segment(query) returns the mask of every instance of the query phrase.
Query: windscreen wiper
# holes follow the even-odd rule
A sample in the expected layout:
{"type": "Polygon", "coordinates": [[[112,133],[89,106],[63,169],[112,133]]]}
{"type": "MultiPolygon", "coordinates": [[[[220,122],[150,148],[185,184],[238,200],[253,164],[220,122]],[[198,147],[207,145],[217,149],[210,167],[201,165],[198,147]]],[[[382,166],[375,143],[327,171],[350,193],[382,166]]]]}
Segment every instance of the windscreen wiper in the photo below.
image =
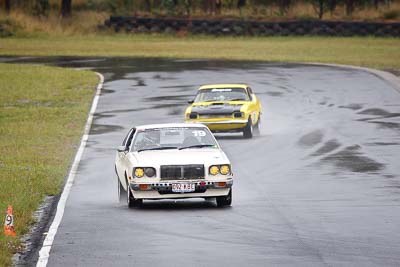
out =
{"type": "Polygon", "coordinates": [[[190,148],[196,148],[209,147],[213,147],[216,145],[210,144],[199,144],[197,145],[188,146],[184,147],[180,147],[179,150],[190,148]]]}
{"type": "Polygon", "coordinates": [[[176,149],[179,147],[173,146],[166,146],[162,147],[158,147],[143,149],[137,150],[137,152],[147,151],[150,150],[161,150],[172,149],[176,149]]]}

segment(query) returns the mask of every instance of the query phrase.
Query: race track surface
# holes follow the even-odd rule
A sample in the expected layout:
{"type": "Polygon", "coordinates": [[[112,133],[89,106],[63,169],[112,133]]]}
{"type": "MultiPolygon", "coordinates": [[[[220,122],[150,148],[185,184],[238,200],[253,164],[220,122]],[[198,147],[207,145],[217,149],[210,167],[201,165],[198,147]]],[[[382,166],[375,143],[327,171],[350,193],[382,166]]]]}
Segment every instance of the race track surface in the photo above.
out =
{"type": "Polygon", "coordinates": [[[57,59],[57,65],[91,68],[104,74],[106,80],[96,113],[90,136],[51,252],[48,266],[265,266],[278,265],[301,266],[400,266],[400,93],[378,77],[364,71],[321,66],[193,61],[142,60],[138,59],[94,59],[90,61],[74,59],[57,59]],[[130,127],[142,124],[182,121],[184,108],[202,83],[248,82],[263,104],[262,135],[249,140],[237,134],[216,135],[232,163],[235,176],[232,208],[217,208],[214,202],[201,199],[185,200],[145,201],[143,208],[128,209],[126,203],[117,203],[117,180],[114,170],[115,151],[130,127]]]}

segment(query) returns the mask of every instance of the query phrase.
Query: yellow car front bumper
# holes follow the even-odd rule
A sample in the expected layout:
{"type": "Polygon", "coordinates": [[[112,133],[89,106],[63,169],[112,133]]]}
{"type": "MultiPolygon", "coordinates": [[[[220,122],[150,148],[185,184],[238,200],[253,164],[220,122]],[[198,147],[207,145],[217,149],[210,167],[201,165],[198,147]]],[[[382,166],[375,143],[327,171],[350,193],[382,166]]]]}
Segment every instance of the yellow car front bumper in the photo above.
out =
{"type": "Polygon", "coordinates": [[[245,119],[233,119],[229,118],[229,119],[222,120],[224,119],[203,119],[187,120],[187,122],[192,123],[200,123],[205,125],[212,131],[217,132],[215,131],[223,132],[236,131],[240,131],[244,128],[246,127],[248,121],[245,119]]]}

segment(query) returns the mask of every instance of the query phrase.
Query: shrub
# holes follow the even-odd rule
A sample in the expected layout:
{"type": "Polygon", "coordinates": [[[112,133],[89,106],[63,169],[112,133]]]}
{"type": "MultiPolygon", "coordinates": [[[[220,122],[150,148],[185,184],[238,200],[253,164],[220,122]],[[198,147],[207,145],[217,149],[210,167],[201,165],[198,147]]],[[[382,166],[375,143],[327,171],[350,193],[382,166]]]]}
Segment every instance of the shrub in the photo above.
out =
{"type": "Polygon", "coordinates": [[[400,17],[400,10],[390,10],[383,13],[383,18],[386,19],[399,19],[400,17]]]}

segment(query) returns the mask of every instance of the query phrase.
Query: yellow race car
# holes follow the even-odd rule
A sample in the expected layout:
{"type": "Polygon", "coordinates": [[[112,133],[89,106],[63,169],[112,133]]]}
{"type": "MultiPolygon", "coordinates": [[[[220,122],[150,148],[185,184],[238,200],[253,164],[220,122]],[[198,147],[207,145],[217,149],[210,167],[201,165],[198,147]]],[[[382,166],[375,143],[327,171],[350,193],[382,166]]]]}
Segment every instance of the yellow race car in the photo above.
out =
{"type": "Polygon", "coordinates": [[[201,86],[194,100],[189,102],[190,106],[185,110],[185,121],[192,123],[201,123],[207,125],[212,132],[243,132],[244,138],[251,138],[254,134],[259,134],[260,130],[261,105],[258,99],[247,84],[211,84],[201,86]]]}

